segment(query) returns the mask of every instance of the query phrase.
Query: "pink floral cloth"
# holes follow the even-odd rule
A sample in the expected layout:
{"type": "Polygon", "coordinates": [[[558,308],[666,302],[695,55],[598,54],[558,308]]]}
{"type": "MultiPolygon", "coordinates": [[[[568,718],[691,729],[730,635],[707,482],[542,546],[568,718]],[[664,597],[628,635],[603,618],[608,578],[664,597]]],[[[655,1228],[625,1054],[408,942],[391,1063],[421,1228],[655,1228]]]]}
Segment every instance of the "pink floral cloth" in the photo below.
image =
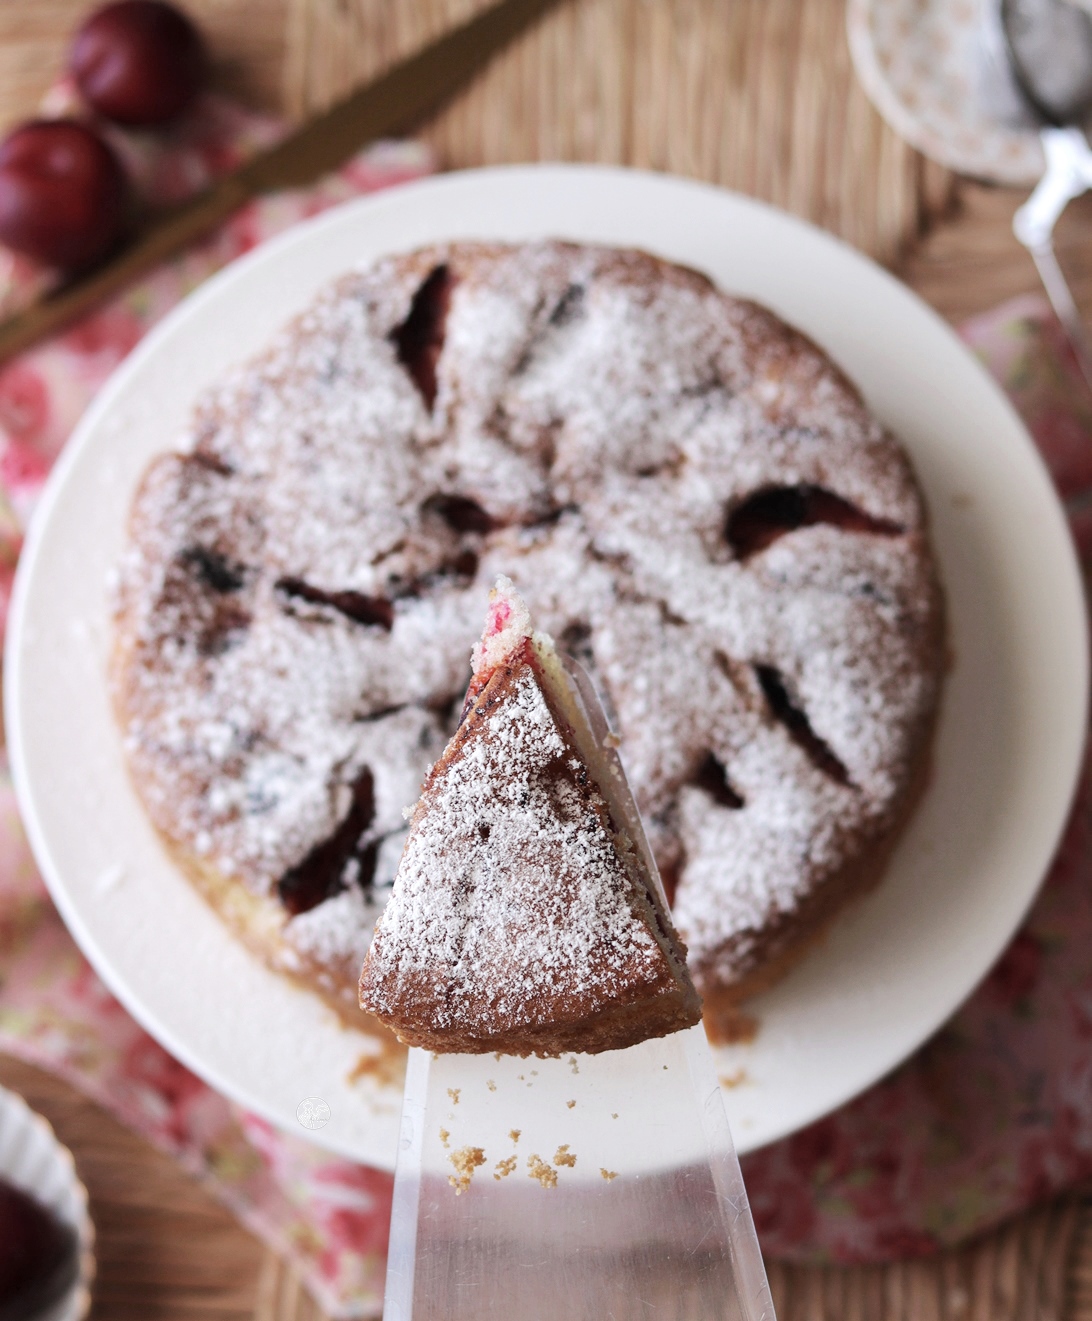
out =
{"type": "MultiPolygon", "coordinates": [[[[1027,923],[976,995],[909,1062],[841,1111],[743,1161],[760,1238],[767,1254],[799,1260],[874,1261],[949,1245],[1092,1175],[1092,770],[1089,766],[1061,851],[1027,923]]],[[[24,838],[9,781],[0,767],[0,1048],[63,1076],[180,1161],[267,1242],[296,1260],[318,1301],[336,1317],[380,1314],[392,1180],[388,1174],[330,1157],[300,1136],[284,1134],[232,1105],[192,1075],[139,1028],[107,991],[72,942],[42,886],[24,838]]],[[[27,519],[51,464],[95,390],[151,325],[207,275],[274,232],[345,198],[427,172],[432,164],[421,146],[380,144],[312,191],[266,198],[246,208],[223,229],[63,335],[0,370],[0,624],[27,519]]],[[[1004,385],[1027,421],[1062,492],[1084,560],[1092,565],[1092,405],[1044,302],[1027,297],[966,325],[963,335],[1004,385]]]]}

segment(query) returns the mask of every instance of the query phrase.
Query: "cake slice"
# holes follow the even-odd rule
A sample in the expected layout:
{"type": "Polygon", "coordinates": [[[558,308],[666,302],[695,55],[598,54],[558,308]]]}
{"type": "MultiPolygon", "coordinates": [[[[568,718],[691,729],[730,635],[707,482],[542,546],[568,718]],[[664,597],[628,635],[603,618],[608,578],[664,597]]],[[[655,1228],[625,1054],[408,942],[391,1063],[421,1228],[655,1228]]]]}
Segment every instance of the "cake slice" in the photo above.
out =
{"type": "Polygon", "coordinates": [[[636,817],[626,786],[593,732],[578,695],[547,636],[533,632],[527,606],[503,577],[492,592],[486,629],[473,654],[473,674],[460,726],[427,777],[415,811],[391,898],[377,928],[360,979],[360,1005],[390,1027],[402,1041],[436,1051],[550,1056],[621,1048],[698,1023],[701,1007],[656,877],[625,822],[636,817]]]}

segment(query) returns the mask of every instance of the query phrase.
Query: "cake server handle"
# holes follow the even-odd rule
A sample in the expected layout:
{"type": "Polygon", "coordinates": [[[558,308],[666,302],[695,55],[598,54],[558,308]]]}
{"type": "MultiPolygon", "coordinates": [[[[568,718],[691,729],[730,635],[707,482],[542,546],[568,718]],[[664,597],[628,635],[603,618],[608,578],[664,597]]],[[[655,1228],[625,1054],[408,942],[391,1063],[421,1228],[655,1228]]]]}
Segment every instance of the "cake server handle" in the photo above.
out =
{"type": "Polygon", "coordinates": [[[773,1321],[774,1310],[708,1044],[701,1025],[620,1051],[550,1060],[410,1053],[394,1194],[384,1310],[385,1321],[644,1321],[651,1316],[695,1321],[773,1321]]]}

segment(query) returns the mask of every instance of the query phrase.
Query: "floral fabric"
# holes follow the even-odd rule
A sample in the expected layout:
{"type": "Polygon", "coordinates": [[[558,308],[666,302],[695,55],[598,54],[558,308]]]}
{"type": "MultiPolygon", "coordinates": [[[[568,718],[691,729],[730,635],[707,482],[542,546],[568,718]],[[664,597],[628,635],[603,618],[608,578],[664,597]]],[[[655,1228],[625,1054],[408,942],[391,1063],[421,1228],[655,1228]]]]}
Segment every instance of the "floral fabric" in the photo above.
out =
{"type": "MultiPolygon", "coordinates": [[[[1083,781],[1063,845],[1027,923],[975,995],[911,1060],[844,1109],[742,1162],[761,1241],[767,1254],[799,1260],[874,1261],[949,1245],[1092,1175],[1092,764],[1083,781]]],[[[179,1160],[266,1241],[295,1260],[320,1303],[336,1317],[376,1316],[380,1312],[392,1176],[331,1157],[298,1136],[279,1132],[210,1090],[144,1033],[109,994],[71,940],[44,890],[25,842],[7,772],[0,766],[0,1048],[61,1075],[179,1160]]],[[[263,199],[249,206],[215,234],[55,340],[0,370],[0,626],[24,529],[49,468],[96,389],[152,324],[211,272],[285,226],[348,197],[425,173],[432,161],[416,143],[375,146],[312,191],[263,199]]],[[[1092,404],[1044,302],[1028,297],[967,324],[963,335],[1006,388],[1031,429],[1064,498],[1083,559],[1092,564],[1092,404]]],[[[274,131],[221,109],[229,139],[243,123],[255,144],[274,131]]],[[[227,143],[200,156],[214,170],[237,158],[227,143]]],[[[168,161],[143,162],[146,177],[173,180],[168,161]]]]}

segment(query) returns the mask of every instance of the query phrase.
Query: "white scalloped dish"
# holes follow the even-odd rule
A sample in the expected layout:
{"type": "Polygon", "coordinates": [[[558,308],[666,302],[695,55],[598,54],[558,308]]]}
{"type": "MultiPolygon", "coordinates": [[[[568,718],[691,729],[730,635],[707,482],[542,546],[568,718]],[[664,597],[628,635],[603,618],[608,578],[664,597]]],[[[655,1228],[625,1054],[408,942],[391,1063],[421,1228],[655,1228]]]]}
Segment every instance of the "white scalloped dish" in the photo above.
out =
{"type": "Polygon", "coordinates": [[[39,1321],[82,1321],[90,1309],[92,1284],[95,1274],[94,1229],[89,1216],[87,1191],[78,1176],[71,1153],[57,1139],[49,1123],[30,1108],[19,1095],[0,1086],[0,1178],[29,1195],[75,1234],[78,1265],[76,1276],[67,1290],[40,1314],[39,1321]]]}

